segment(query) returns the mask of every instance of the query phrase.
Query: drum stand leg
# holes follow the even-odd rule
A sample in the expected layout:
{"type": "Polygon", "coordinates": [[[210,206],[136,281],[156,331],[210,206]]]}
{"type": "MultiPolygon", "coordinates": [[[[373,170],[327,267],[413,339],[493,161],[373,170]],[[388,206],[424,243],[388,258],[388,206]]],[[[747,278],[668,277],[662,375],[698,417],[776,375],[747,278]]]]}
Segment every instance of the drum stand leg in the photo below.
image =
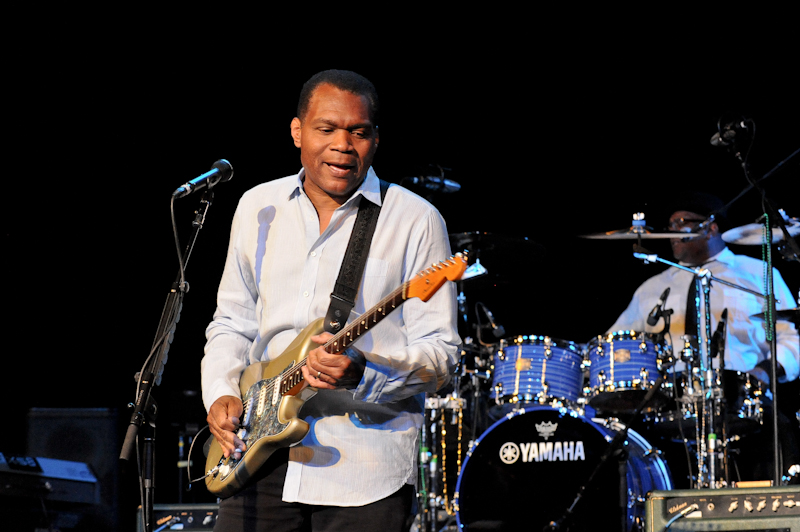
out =
{"type": "Polygon", "coordinates": [[[621,524],[620,530],[624,532],[627,530],[627,504],[628,496],[627,473],[627,453],[621,449],[616,452],[618,461],[619,485],[619,516],[621,524]]]}

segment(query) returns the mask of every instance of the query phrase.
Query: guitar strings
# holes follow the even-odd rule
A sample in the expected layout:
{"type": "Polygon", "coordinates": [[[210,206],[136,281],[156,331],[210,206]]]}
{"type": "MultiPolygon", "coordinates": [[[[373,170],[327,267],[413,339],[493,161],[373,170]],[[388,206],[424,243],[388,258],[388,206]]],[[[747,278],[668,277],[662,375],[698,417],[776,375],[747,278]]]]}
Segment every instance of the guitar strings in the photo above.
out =
{"type": "Polygon", "coordinates": [[[391,303],[393,310],[397,305],[397,299],[405,293],[410,282],[406,282],[383,299],[375,306],[375,310],[371,314],[366,314],[358,321],[353,322],[331,338],[323,347],[328,353],[333,354],[339,353],[348,347],[347,338],[355,328],[356,330],[356,338],[360,337],[363,331],[358,328],[364,324],[366,330],[370,321],[376,324],[387,315],[386,309],[391,303]],[[341,346],[337,345],[341,340],[341,346]],[[333,352],[334,348],[339,350],[333,352]]]}

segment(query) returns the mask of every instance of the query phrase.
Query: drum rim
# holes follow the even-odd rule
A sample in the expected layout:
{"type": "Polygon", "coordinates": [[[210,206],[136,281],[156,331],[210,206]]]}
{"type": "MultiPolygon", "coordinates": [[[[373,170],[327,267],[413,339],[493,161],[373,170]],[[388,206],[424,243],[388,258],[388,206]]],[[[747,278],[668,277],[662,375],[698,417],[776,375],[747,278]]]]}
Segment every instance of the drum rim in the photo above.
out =
{"type": "Polygon", "coordinates": [[[543,346],[548,345],[544,338],[549,338],[551,347],[557,347],[574,351],[580,353],[581,349],[580,344],[571,340],[562,339],[546,335],[515,335],[513,336],[505,337],[500,340],[501,346],[498,351],[505,347],[511,347],[521,345],[543,346]]]}
{"type": "Polygon", "coordinates": [[[600,335],[594,337],[586,343],[587,347],[595,346],[602,342],[607,344],[611,341],[627,340],[650,340],[655,344],[662,347],[668,345],[665,338],[660,338],[660,341],[657,341],[661,335],[657,333],[628,329],[630,330],[621,330],[610,332],[600,335]],[[610,341],[608,337],[613,337],[610,341]]]}

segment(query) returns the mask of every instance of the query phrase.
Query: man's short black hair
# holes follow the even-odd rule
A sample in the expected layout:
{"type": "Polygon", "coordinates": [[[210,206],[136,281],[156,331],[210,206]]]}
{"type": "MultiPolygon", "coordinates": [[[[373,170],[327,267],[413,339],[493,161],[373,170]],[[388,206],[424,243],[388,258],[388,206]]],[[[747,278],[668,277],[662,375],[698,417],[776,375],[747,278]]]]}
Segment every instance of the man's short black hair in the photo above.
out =
{"type": "Polygon", "coordinates": [[[307,113],[311,97],[316,88],[322,84],[329,84],[341,90],[350,92],[368,98],[370,117],[373,125],[377,126],[379,117],[379,102],[377,92],[373,84],[366,78],[352,71],[331,69],[319,72],[313,76],[304,84],[300,94],[297,111],[297,116],[302,121],[307,113]]]}

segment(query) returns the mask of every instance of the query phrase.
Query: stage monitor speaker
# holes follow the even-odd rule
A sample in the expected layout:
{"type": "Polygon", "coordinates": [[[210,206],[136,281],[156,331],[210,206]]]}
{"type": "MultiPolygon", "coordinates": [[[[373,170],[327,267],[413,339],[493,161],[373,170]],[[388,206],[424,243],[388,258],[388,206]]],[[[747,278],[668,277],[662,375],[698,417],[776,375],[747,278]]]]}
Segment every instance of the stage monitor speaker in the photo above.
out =
{"type": "Polygon", "coordinates": [[[744,532],[800,532],[800,486],[783,486],[781,487],[705,489],[688,490],[654,491],[647,496],[645,526],[645,532],[733,531],[744,532]]]}
{"type": "Polygon", "coordinates": [[[27,454],[33,456],[84,463],[91,467],[97,479],[100,491],[100,503],[85,511],[81,523],[81,530],[118,530],[120,521],[119,456],[121,445],[119,418],[116,410],[103,408],[33,408],[28,411],[27,454]]]}
{"type": "MultiPolygon", "coordinates": [[[[217,518],[218,504],[153,504],[153,529],[174,530],[185,530],[197,532],[212,531],[217,518]]],[[[141,510],[137,515],[137,530],[143,530],[141,510]]]]}

